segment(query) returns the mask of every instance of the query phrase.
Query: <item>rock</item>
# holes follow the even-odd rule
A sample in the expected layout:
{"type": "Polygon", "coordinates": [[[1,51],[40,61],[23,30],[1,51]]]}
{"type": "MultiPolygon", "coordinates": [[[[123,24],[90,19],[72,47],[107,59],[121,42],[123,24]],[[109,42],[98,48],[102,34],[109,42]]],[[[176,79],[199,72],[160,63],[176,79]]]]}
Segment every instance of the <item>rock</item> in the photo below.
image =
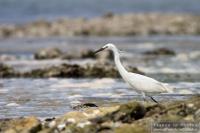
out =
{"type": "Polygon", "coordinates": [[[9,77],[15,77],[16,75],[16,74],[12,68],[3,64],[0,63],[0,78],[9,77]]]}
{"type": "Polygon", "coordinates": [[[110,18],[114,17],[114,13],[112,12],[108,12],[106,13],[101,17],[106,18],[110,18]]]}
{"type": "Polygon", "coordinates": [[[55,66],[44,69],[37,69],[30,72],[26,72],[22,74],[21,73],[22,77],[44,77],[42,78],[47,77],[73,77],[75,78],[84,77],[84,75],[85,69],[82,67],[78,65],[64,64],[63,64],[59,66],[55,66]]]}
{"type": "Polygon", "coordinates": [[[115,59],[113,57],[113,53],[110,51],[102,51],[101,54],[97,54],[97,58],[102,61],[115,59]]]}
{"type": "Polygon", "coordinates": [[[113,112],[102,117],[93,119],[92,121],[96,123],[102,123],[106,121],[111,121],[115,122],[119,121],[123,123],[131,123],[132,121],[140,119],[144,117],[146,112],[146,111],[145,107],[140,104],[137,102],[133,102],[125,104],[124,104],[119,107],[119,109],[113,112]]]}
{"type": "MultiPolygon", "coordinates": [[[[33,133],[37,132],[42,133],[52,133],[50,132],[63,133],[69,132],[72,133],[74,132],[79,133],[105,133],[103,132],[110,133],[130,133],[134,132],[139,133],[144,133],[148,132],[152,125],[152,122],[179,122],[183,121],[196,122],[199,118],[200,101],[200,96],[195,96],[186,100],[167,102],[163,102],[158,104],[152,103],[148,103],[142,104],[138,102],[133,101],[119,105],[115,105],[110,107],[87,108],[80,111],[72,111],[65,114],[56,118],[52,118],[41,121],[34,117],[21,118],[7,119],[0,119],[0,132],[11,133],[16,133],[20,132],[27,133],[33,133]]],[[[90,103],[86,103],[86,105],[92,106],[94,105],[90,103]]]]}
{"type": "Polygon", "coordinates": [[[34,56],[35,59],[52,59],[61,57],[63,53],[57,48],[44,48],[46,49],[42,49],[35,53],[34,56]]]}
{"type": "Polygon", "coordinates": [[[176,54],[173,50],[166,48],[159,48],[151,51],[147,51],[143,53],[146,55],[155,55],[153,56],[162,55],[175,55],[176,54]]]}
{"type": "Polygon", "coordinates": [[[80,57],[81,59],[90,58],[96,58],[96,56],[94,52],[95,51],[88,49],[90,50],[85,50],[81,52],[81,56],[80,57]]]}
{"type": "Polygon", "coordinates": [[[0,56],[0,61],[7,61],[16,60],[16,56],[3,54],[1,55],[0,56]]]}
{"type": "MultiPolygon", "coordinates": [[[[0,64],[0,77],[4,78],[7,77],[25,77],[40,78],[59,77],[68,77],[73,78],[90,77],[101,78],[106,77],[119,78],[120,76],[117,70],[114,66],[109,63],[106,64],[98,63],[96,64],[90,65],[92,64],[83,65],[83,66],[75,64],[62,64],[58,66],[53,66],[46,68],[40,69],[36,69],[26,72],[17,72],[13,70],[13,68],[7,66],[2,64],[0,64]]],[[[145,74],[136,68],[132,67],[129,67],[130,71],[136,73],[145,74]]]]}
{"type": "Polygon", "coordinates": [[[42,128],[42,126],[40,122],[37,118],[33,117],[26,117],[28,118],[24,118],[10,119],[4,119],[0,120],[0,131],[2,132],[13,133],[11,132],[16,133],[22,132],[25,133],[34,133],[40,131],[42,128]]]}
{"type": "Polygon", "coordinates": [[[85,108],[94,107],[98,107],[96,104],[92,103],[85,103],[83,104],[77,105],[73,107],[71,107],[75,110],[79,110],[85,108]]]}

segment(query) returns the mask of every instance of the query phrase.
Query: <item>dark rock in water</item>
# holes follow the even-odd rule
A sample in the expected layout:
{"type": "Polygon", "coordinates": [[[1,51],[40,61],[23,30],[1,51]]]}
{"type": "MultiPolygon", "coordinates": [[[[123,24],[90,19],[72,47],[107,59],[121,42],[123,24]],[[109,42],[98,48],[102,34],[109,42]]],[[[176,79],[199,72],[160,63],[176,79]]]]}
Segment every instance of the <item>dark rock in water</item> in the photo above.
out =
{"type": "Polygon", "coordinates": [[[78,65],[63,64],[59,66],[55,66],[48,68],[44,69],[40,69],[34,70],[30,72],[27,72],[21,75],[24,77],[72,77],[76,78],[83,77],[84,75],[84,71],[86,70],[82,67],[78,65]]]}
{"type": "Polygon", "coordinates": [[[51,118],[46,118],[45,120],[46,122],[50,122],[56,119],[55,118],[55,117],[51,118]]]}
{"type": "Polygon", "coordinates": [[[78,110],[84,108],[97,107],[98,107],[96,104],[92,103],[86,103],[82,104],[72,107],[74,110],[78,110]]]}
{"type": "Polygon", "coordinates": [[[96,58],[96,56],[93,50],[85,50],[81,52],[81,54],[80,58],[84,59],[85,58],[96,58]]]}
{"type": "Polygon", "coordinates": [[[98,57],[94,54],[93,50],[89,49],[86,50],[82,50],[80,53],[80,54],[76,52],[69,54],[64,53],[62,56],[62,59],[84,59],[89,58],[94,59],[98,57]]]}
{"type": "MultiPolygon", "coordinates": [[[[5,77],[27,77],[38,78],[57,77],[73,77],[73,78],[90,77],[101,78],[106,77],[119,78],[120,76],[117,70],[113,65],[109,64],[104,64],[98,63],[96,64],[83,66],[75,64],[62,64],[58,66],[52,66],[47,68],[41,69],[37,69],[30,71],[22,73],[14,71],[13,68],[7,66],[2,64],[0,64],[0,77],[4,78],[5,77]]],[[[128,71],[141,74],[145,74],[136,68],[134,67],[129,67],[130,70],[128,71]]]]}
{"type": "Polygon", "coordinates": [[[57,48],[44,48],[46,49],[42,49],[34,54],[34,58],[37,59],[52,59],[61,57],[63,53],[57,48]]]}
{"type": "Polygon", "coordinates": [[[13,68],[10,67],[0,63],[0,76],[1,78],[6,77],[15,77],[16,75],[16,74],[13,69],[13,68]]]}
{"type": "Polygon", "coordinates": [[[101,54],[97,54],[97,58],[101,60],[110,60],[114,59],[113,56],[113,55],[112,51],[102,51],[101,54]]]}
{"type": "Polygon", "coordinates": [[[96,64],[92,66],[88,66],[86,69],[85,74],[86,77],[95,77],[99,78],[106,77],[119,77],[119,75],[118,71],[114,68],[110,66],[105,66],[100,64],[96,64]]]}
{"type": "Polygon", "coordinates": [[[143,53],[146,55],[175,55],[176,54],[173,50],[166,48],[159,48],[151,51],[147,51],[143,53]]]}

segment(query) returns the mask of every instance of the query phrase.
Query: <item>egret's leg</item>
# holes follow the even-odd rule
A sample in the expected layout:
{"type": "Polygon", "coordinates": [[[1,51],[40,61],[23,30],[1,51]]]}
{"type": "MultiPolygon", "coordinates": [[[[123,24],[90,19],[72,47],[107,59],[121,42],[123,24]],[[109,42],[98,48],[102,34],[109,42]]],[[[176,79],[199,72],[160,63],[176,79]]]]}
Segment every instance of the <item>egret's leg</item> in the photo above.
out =
{"type": "Polygon", "coordinates": [[[152,96],[148,96],[156,103],[158,103],[152,96]]]}
{"type": "Polygon", "coordinates": [[[146,100],[146,96],[144,92],[140,93],[142,94],[142,97],[145,103],[146,100]]]}

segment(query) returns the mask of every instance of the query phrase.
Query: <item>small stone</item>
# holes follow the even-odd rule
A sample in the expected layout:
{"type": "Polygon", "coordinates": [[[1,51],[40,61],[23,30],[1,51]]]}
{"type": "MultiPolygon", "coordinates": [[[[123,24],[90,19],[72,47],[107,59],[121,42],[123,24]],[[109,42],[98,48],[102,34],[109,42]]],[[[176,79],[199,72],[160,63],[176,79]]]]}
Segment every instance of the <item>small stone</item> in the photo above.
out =
{"type": "Polygon", "coordinates": [[[85,121],[87,122],[81,122],[77,124],[77,127],[83,128],[87,125],[90,125],[92,123],[89,121],[85,121]]]}
{"type": "Polygon", "coordinates": [[[67,124],[59,124],[57,127],[59,130],[60,131],[64,130],[64,129],[66,125],[67,124]]]}
{"type": "Polygon", "coordinates": [[[56,121],[51,121],[49,124],[50,129],[51,128],[56,126],[56,121]]]}
{"type": "Polygon", "coordinates": [[[75,123],[77,121],[75,119],[71,118],[67,119],[67,122],[70,123],[75,123]]]}
{"type": "Polygon", "coordinates": [[[173,50],[166,48],[159,48],[151,51],[147,51],[142,54],[149,55],[155,55],[153,56],[158,55],[175,55],[175,52],[173,50]]]}
{"type": "Polygon", "coordinates": [[[35,59],[51,59],[58,58],[62,56],[62,52],[57,48],[44,48],[46,49],[42,49],[35,53],[34,56],[35,59]]]}

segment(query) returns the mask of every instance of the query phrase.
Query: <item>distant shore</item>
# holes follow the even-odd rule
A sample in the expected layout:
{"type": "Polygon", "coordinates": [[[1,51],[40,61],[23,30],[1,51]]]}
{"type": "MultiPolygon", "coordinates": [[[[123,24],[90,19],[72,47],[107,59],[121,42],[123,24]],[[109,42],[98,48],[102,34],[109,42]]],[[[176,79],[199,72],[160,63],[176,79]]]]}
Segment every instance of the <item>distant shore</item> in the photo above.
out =
{"type": "Polygon", "coordinates": [[[0,24],[0,38],[6,38],[15,37],[19,38],[28,37],[40,37],[63,36],[130,36],[143,35],[141,36],[150,35],[200,35],[200,16],[196,15],[182,14],[149,13],[145,13],[127,14],[120,15],[108,13],[101,17],[91,19],[77,18],[73,19],[65,18],[58,19],[54,21],[38,20],[37,21],[24,24],[0,24]]]}

